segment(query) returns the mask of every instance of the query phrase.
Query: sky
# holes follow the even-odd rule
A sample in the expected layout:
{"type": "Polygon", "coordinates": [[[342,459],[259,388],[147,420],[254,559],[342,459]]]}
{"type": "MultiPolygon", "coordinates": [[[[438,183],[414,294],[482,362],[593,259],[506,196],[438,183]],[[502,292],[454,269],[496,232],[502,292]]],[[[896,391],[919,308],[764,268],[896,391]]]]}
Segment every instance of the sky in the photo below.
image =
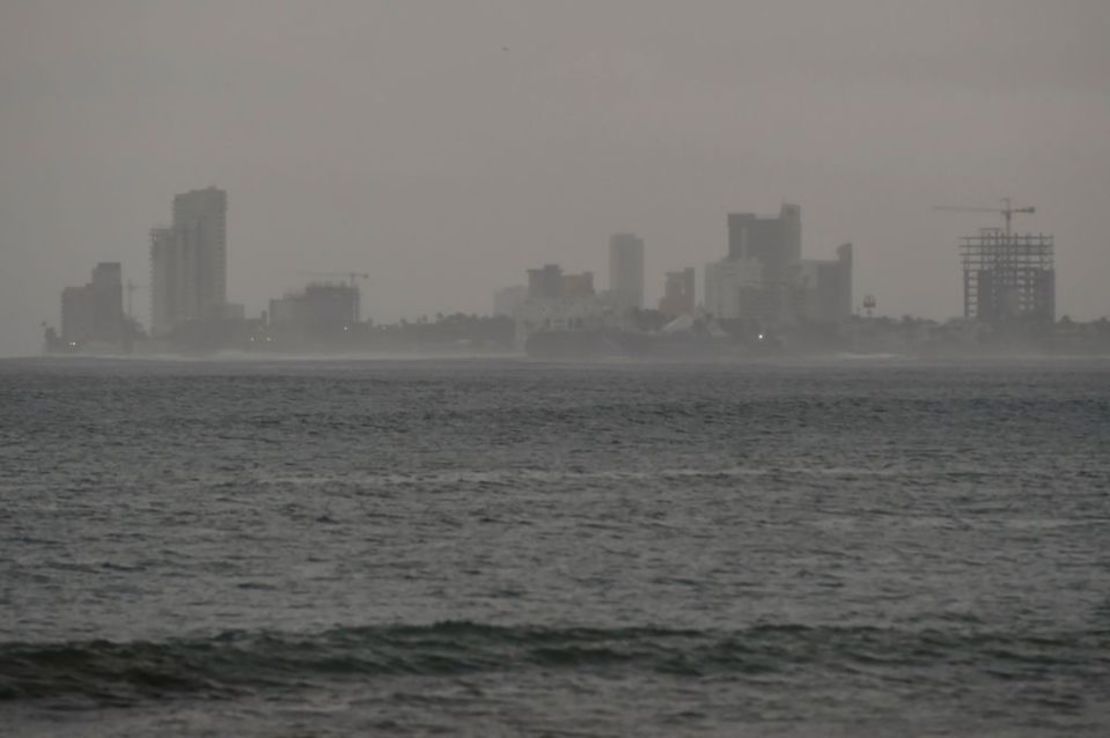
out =
{"type": "Polygon", "coordinates": [[[1110,314],[1110,46],[1110,3],[1099,0],[837,0],[745,2],[738,0],[498,0],[374,2],[366,0],[0,0],[0,356],[38,353],[43,322],[58,325],[62,287],[86,282],[96,261],[118,261],[135,285],[133,312],[145,325],[149,315],[148,229],[169,222],[173,194],[213,184],[228,190],[229,299],[256,315],[273,298],[304,285],[314,272],[367,271],[362,310],[377,322],[459,311],[489,313],[495,289],[524,281],[524,269],[548,263],[595,272],[596,284],[606,286],[608,235],[631,230],[645,239],[648,301],[659,298],[664,271],[703,264],[725,255],[727,212],[776,213],[784,201],[802,205],[804,255],[828,259],[842,241],[856,244],[855,302],[872,293],[882,314],[948,318],[962,313],[957,239],[1002,222],[995,216],[932,210],[935,205],[997,206],[1006,195],[1038,212],[1015,218],[1019,229],[1056,235],[1058,314],[1084,320],[1110,314]]]}

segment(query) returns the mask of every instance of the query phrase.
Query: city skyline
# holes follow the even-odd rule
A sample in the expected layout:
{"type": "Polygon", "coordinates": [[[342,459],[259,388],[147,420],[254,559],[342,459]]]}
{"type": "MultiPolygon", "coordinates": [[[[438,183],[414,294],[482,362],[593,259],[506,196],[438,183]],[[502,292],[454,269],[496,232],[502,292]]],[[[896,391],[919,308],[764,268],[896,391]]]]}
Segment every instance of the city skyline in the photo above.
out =
{"type": "Polygon", "coordinates": [[[82,737],[330,735],[839,736],[1103,738],[1110,733],[1109,549],[1110,233],[1102,221],[1110,176],[1110,0],[465,0],[0,0],[0,697],[3,734],[82,737]]]}
{"type": "Polygon", "coordinates": [[[109,0],[53,13],[31,3],[0,9],[0,67],[6,90],[0,156],[6,174],[0,199],[0,354],[37,352],[42,321],[58,321],[57,290],[82,282],[97,261],[120,261],[125,275],[145,285],[147,232],[171,194],[214,183],[234,194],[228,294],[254,315],[277,293],[304,285],[303,270],[370,273],[362,311],[382,321],[447,311],[488,312],[490,295],[530,266],[552,262],[605,275],[607,235],[631,229],[646,242],[645,305],[656,304],[667,271],[720,258],[725,214],[737,209],[772,214],[785,202],[804,203],[810,257],[830,260],[836,243],[855,243],[856,293],[876,295],[880,313],[942,319],[959,314],[961,291],[958,240],[999,218],[932,211],[937,204],[997,207],[1002,196],[1038,209],[1017,226],[1057,238],[1057,315],[1089,320],[1110,313],[1104,288],[1110,254],[1098,215],[1110,160],[1107,34],[1110,11],[1101,3],[1073,2],[1052,10],[1034,2],[890,6],[854,0],[835,9],[812,3],[803,14],[767,2],[745,9],[705,1],[676,15],[667,3],[610,4],[592,13],[528,3],[480,2],[471,7],[396,7],[338,2],[322,14],[294,3],[196,6],[170,3],[142,9],[109,0]]]}
{"type": "MultiPolygon", "coordinates": [[[[608,240],[607,288],[595,288],[594,271],[566,272],[558,261],[525,270],[527,284],[502,285],[493,292],[492,310],[471,313],[490,317],[507,316],[521,322],[516,309],[530,299],[587,298],[594,305],[586,310],[619,308],[730,320],[741,319],[770,326],[799,319],[817,324],[842,322],[854,315],[872,317],[875,297],[853,291],[853,243],[837,245],[834,259],[816,258],[803,249],[801,205],[783,202],[777,215],[730,211],[726,217],[727,236],[724,257],[700,265],[703,276],[700,289],[695,266],[665,273],[657,306],[644,302],[645,240],[630,232],[613,233],[608,240]],[[686,309],[667,308],[684,302],[686,309]]],[[[360,322],[360,292],[354,280],[370,278],[369,273],[305,272],[315,277],[277,298],[270,296],[267,307],[253,315],[227,297],[227,192],[213,185],[173,195],[173,224],[150,229],[150,321],[146,324],[133,313],[130,294],[138,287],[129,278],[124,286],[119,262],[96,264],[91,283],[63,288],[60,337],[65,343],[80,333],[66,328],[68,324],[119,324],[110,331],[131,337],[144,329],[149,338],[171,338],[177,328],[194,321],[233,320],[273,325],[276,316],[282,324],[352,326],[360,322]],[[105,294],[98,275],[106,268],[113,270],[119,320],[74,318],[94,293],[105,294]],[[322,311],[317,318],[292,318],[303,310],[322,311]],[[347,277],[349,283],[319,277],[347,277]],[[128,305],[123,310],[123,293],[126,288],[128,305]]],[[[992,243],[1009,233],[1010,209],[971,208],[1006,215],[1007,228],[985,227],[979,232],[992,243]]],[[[1028,306],[1013,310],[998,303],[999,314],[985,317],[990,324],[1007,314],[1025,313],[1028,306]]],[[[1032,239],[1051,244],[1052,235],[1020,235],[1015,231],[1015,246],[1032,239]]],[[[1055,296],[1050,289],[1045,309],[1050,322],[1054,315],[1055,296]]],[[[969,318],[967,303],[967,256],[963,256],[965,291],[964,318],[969,318]]],[[[50,345],[58,330],[45,321],[50,345]]],[[[1000,292],[994,299],[1009,300],[1018,296],[1000,292]]],[[[960,248],[964,251],[972,237],[965,237],[960,248]]],[[[995,269],[986,260],[977,268],[995,269]]],[[[1033,212],[1032,207],[1012,212],[1033,212]]]]}
{"type": "MultiPolygon", "coordinates": [[[[843,320],[862,311],[852,292],[852,243],[837,246],[835,260],[803,258],[801,206],[784,202],[777,217],[747,212],[727,213],[727,244],[723,258],[703,265],[702,299],[698,299],[697,266],[666,272],[657,306],[645,303],[645,242],[633,232],[617,232],[608,237],[606,289],[595,288],[594,272],[568,273],[559,262],[525,270],[529,283],[503,286],[495,290],[490,316],[515,317],[516,309],[527,299],[603,297],[602,303],[624,310],[671,311],[673,317],[702,311],[711,317],[776,320],[790,310],[784,289],[799,289],[812,294],[810,307],[801,310],[808,320],[843,320]],[[756,300],[763,303],[763,311],[735,299],[740,292],[749,292],[748,302],[765,289],[771,289],[776,306],[767,311],[768,294],[756,300]],[[722,291],[736,294],[722,302],[722,291]]],[[[145,322],[132,311],[131,294],[138,286],[129,277],[125,286],[119,262],[97,263],[90,284],[63,288],[60,339],[84,338],[66,325],[77,325],[84,293],[105,292],[98,274],[111,267],[119,317],[100,320],[122,336],[142,329],[151,338],[170,338],[177,328],[194,321],[261,319],[263,323],[305,323],[306,317],[295,318],[293,313],[310,308],[305,296],[330,294],[319,307],[331,315],[322,324],[360,323],[358,279],[371,275],[348,272],[349,284],[313,278],[299,291],[287,289],[282,297],[273,297],[258,315],[248,315],[241,304],[227,299],[227,238],[228,192],[213,185],[173,195],[172,225],[151,227],[149,253],[149,319],[145,322]],[[129,303],[123,310],[124,289],[129,303]]],[[[340,277],[341,273],[307,272],[315,277],[340,277]]]]}

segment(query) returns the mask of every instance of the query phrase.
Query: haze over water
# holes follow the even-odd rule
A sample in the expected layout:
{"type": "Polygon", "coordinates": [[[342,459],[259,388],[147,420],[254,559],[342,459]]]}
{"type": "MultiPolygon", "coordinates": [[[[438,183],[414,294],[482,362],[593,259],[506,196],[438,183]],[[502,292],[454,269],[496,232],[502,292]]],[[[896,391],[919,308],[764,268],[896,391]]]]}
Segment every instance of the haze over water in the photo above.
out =
{"type": "Polygon", "coordinates": [[[953,364],[865,361],[723,365],[553,365],[520,361],[394,362],[118,362],[33,360],[0,362],[0,720],[15,735],[566,735],[1103,735],[1110,724],[1110,498],[1110,368],[1105,361],[953,364]]]}
{"type": "MultiPolygon", "coordinates": [[[[978,0],[791,2],[608,0],[584,6],[528,0],[401,3],[330,0],[323,5],[295,0],[34,2],[10,0],[0,9],[0,355],[35,355],[41,346],[42,322],[58,325],[61,288],[85,283],[95,263],[122,261],[124,278],[149,283],[149,229],[167,221],[173,195],[214,184],[228,191],[228,298],[256,316],[285,291],[303,287],[309,272],[367,272],[362,311],[378,323],[441,313],[488,313],[494,289],[522,282],[525,269],[548,263],[604,275],[608,235],[629,230],[645,238],[647,304],[656,304],[666,271],[718,260],[726,249],[725,219],[728,212],[776,213],[784,201],[804,209],[806,257],[831,258],[838,243],[854,243],[856,300],[874,293],[880,315],[946,318],[961,314],[957,239],[1003,223],[995,214],[933,213],[933,205],[1000,206],[1002,196],[1038,211],[1015,221],[1019,229],[1055,234],[1058,314],[1086,321],[1110,314],[1105,204],[1110,170],[1110,6],[1102,0],[978,0]]],[[[149,329],[149,286],[134,292],[135,312],[149,329]]]]}
{"type": "Polygon", "coordinates": [[[374,2],[366,0],[0,0],[0,473],[0,732],[5,736],[641,736],[1096,737],[1110,734],[1110,347],[1106,203],[1110,171],[1110,4],[1102,0],[810,0],[671,0],[374,2]],[[997,250],[960,262],[958,239],[1001,226],[1004,202],[1021,249],[1038,244],[1035,274],[997,250]],[[1009,355],[1006,360],[905,360],[892,356],[1009,355]],[[774,227],[730,214],[771,215],[805,209],[774,227]],[[398,350],[429,357],[485,351],[485,358],[401,360],[398,350]],[[491,319],[495,291],[521,300],[491,319]],[[613,234],[628,253],[606,263],[613,234]]]}

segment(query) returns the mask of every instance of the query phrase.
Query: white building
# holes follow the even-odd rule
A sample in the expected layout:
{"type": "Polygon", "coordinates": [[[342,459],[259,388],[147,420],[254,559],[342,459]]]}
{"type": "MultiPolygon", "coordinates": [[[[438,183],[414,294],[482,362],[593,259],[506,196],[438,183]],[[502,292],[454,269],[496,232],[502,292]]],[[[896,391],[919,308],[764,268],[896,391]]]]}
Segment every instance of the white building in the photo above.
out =
{"type": "Polygon", "coordinates": [[[515,333],[517,346],[523,346],[528,337],[536,333],[551,331],[591,331],[605,329],[631,329],[631,317],[625,307],[617,304],[607,295],[590,295],[553,298],[530,298],[519,305],[515,313],[515,333]]]}

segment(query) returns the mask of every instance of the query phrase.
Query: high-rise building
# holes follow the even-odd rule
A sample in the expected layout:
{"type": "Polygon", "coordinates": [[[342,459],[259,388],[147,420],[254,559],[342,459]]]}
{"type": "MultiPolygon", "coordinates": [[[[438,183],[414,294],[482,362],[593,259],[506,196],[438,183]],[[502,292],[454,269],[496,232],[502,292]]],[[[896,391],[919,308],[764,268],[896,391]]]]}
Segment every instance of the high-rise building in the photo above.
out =
{"type": "Polygon", "coordinates": [[[62,295],[62,340],[76,346],[94,342],[117,344],[125,339],[127,328],[124,317],[121,266],[119,262],[103,262],[97,264],[92,273],[91,281],[84,286],[64,288],[62,295]]]}
{"type": "MultiPolygon", "coordinates": [[[[717,305],[728,312],[740,308],[744,317],[764,327],[780,326],[793,321],[795,311],[792,300],[797,292],[801,269],[801,221],[800,206],[792,204],[783,204],[777,216],[758,216],[752,213],[729,213],[728,218],[728,255],[725,261],[711,270],[707,268],[707,281],[711,271],[729,285],[721,294],[726,296],[717,305]],[[736,262],[749,261],[759,264],[760,279],[758,286],[744,285],[741,304],[733,300],[736,275],[723,264],[730,261],[736,262]]],[[[710,300],[708,280],[706,287],[707,308],[710,300]]],[[[746,267],[739,271],[748,274],[752,271],[746,267]]]]}
{"type": "Polygon", "coordinates": [[[172,228],[153,228],[150,233],[151,275],[151,335],[162,335],[171,331],[184,310],[179,305],[180,282],[184,271],[181,264],[172,228]]]}
{"type": "Polygon", "coordinates": [[[758,259],[763,265],[763,279],[767,284],[788,282],[791,278],[793,270],[801,260],[801,218],[799,205],[783,204],[777,217],[763,217],[750,213],[729,213],[728,218],[729,260],[748,257],[758,259]]]}
{"type": "Polygon", "coordinates": [[[667,272],[664,284],[664,295],[659,302],[659,311],[668,316],[674,317],[693,314],[696,302],[695,297],[695,269],[691,267],[680,271],[667,272]]]}
{"type": "Polygon", "coordinates": [[[609,290],[612,298],[620,307],[640,309],[643,305],[644,281],[644,241],[632,233],[619,233],[611,236],[609,244],[609,290]]]}
{"type": "Polygon", "coordinates": [[[1017,322],[1050,325],[1055,321],[1055,269],[1054,236],[1042,234],[1015,234],[1008,229],[982,229],[978,236],[962,238],[960,244],[964,281],[964,317],[995,325],[1000,328],[1017,322]]]}
{"type": "Polygon", "coordinates": [[[176,195],[173,202],[173,221],[171,227],[153,228],[150,235],[151,267],[152,333],[156,335],[168,333],[181,323],[191,320],[221,317],[227,314],[227,246],[226,229],[227,193],[215,186],[176,195]]]}

